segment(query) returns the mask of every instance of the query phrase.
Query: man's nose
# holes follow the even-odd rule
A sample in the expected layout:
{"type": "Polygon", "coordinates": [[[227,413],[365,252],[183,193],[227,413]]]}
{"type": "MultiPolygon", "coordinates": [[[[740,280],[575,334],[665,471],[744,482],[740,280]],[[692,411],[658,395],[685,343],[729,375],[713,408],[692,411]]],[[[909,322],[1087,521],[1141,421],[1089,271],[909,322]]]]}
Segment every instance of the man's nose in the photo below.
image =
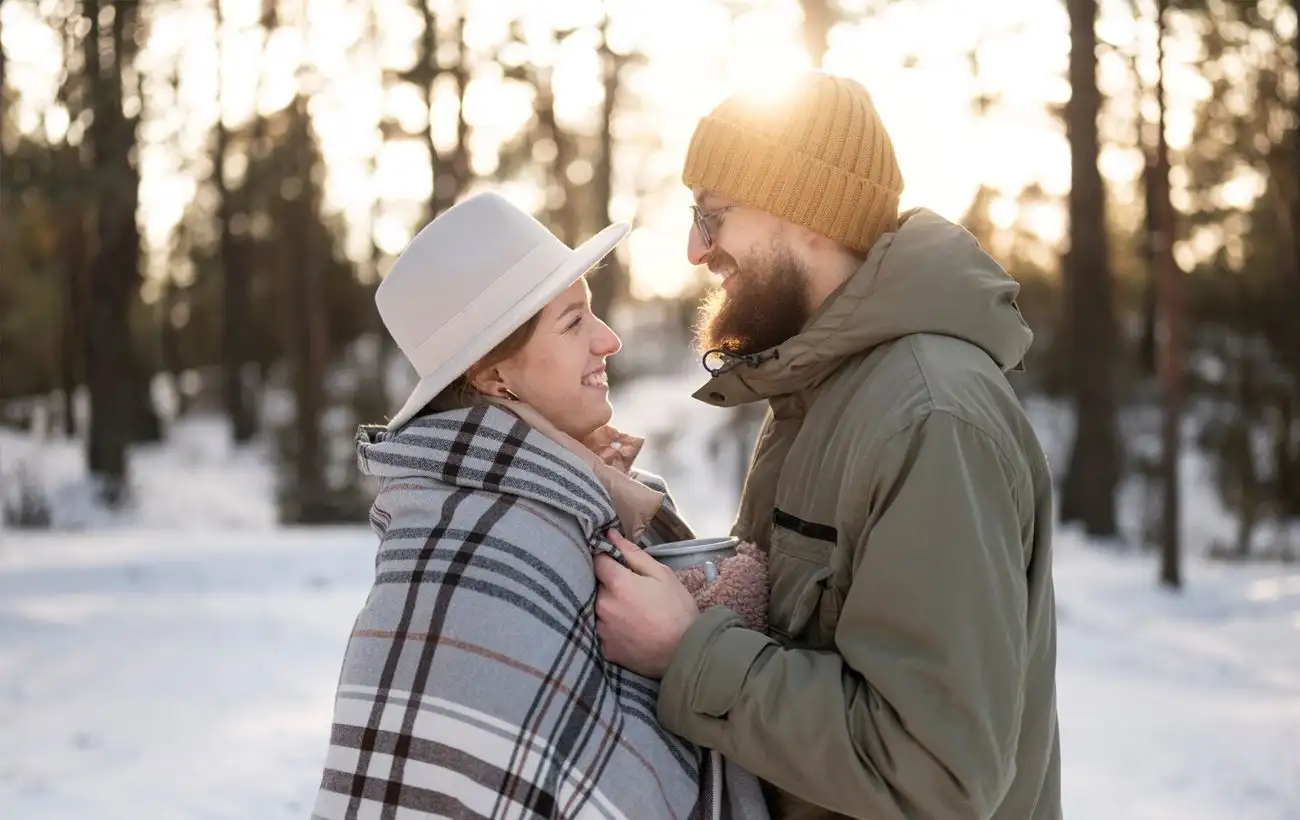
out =
{"type": "Polygon", "coordinates": [[[699,265],[704,264],[708,257],[710,249],[706,244],[701,234],[697,225],[692,224],[688,237],[688,245],[687,249],[688,261],[693,265],[699,265]]]}

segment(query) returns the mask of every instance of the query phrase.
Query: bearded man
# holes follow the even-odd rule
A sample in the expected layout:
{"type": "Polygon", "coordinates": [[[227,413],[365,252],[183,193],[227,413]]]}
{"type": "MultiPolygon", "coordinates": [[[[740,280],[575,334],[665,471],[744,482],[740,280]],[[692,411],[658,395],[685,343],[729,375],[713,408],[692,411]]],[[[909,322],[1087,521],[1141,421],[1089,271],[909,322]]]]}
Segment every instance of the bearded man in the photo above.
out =
{"type": "Polygon", "coordinates": [[[687,256],[723,279],[705,306],[699,336],[712,376],[695,396],[720,408],[765,400],[768,406],[732,532],[767,553],[771,588],[768,629],[757,633],[724,606],[699,610],[671,572],[621,540],[631,570],[601,555],[596,608],[603,651],[611,661],[663,680],[656,709],[664,727],[753,771],[765,781],[772,815],[783,820],[812,818],[1058,820],[1062,817],[1055,673],[1056,627],[1052,563],[1052,486],[1049,464],[1005,373],[1020,366],[1033,338],[1016,305],[1018,286],[965,229],[926,209],[899,213],[902,178],[892,142],[866,90],[858,83],[819,72],[799,76],[788,93],[759,100],[733,95],[698,123],[682,174],[695,199],[687,256]]]}

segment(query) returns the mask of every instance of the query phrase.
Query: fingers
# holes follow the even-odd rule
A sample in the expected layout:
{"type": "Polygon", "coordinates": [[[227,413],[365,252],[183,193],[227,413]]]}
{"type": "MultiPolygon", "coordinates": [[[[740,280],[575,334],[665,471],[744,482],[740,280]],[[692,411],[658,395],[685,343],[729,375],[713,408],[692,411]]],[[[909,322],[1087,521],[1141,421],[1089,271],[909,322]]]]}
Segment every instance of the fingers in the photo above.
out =
{"type": "Polygon", "coordinates": [[[643,447],[645,442],[645,438],[626,434],[619,434],[617,441],[620,449],[629,460],[633,459],[643,447]]]}
{"type": "Polygon", "coordinates": [[[642,448],[645,442],[644,438],[623,433],[611,425],[605,425],[585,437],[582,442],[585,447],[594,452],[606,463],[626,470],[642,448]]]}
{"type": "Polygon", "coordinates": [[[611,528],[607,533],[609,540],[624,553],[624,557],[629,567],[637,574],[652,577],[660,577],[666,572],[671,573],[665,566],[656,560],[635,544],[611,528]]]}
{"type": "Polygon", "coordinates": [[[610,586],[619,580],[626,573],[630,573],[629,569],[621,565],[611,556],[602,553],[595,556],[594,561],[594,569],[597,580],[603,586],[610,586]]]}
{"type": "Polygon", "coordinates": [[[595,450],[599,448],[607,447],[617,435],[613,428],[607,425],[594,431],[584,438],[582,443],[590,449],[595,450]]]}
{"type": "Polygon", "coordinates": [[[641,551],[637,545],[616,529],[611,528],[606,531],[606,535],[612,544],[626,551],[641,551]]]}

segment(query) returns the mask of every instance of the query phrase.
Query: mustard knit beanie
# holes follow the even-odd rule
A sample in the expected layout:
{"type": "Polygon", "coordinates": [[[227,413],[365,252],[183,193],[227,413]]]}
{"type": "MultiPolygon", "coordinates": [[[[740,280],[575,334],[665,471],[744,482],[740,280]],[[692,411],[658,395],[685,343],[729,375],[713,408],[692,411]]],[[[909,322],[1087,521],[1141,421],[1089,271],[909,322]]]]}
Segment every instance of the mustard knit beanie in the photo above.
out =
{"type": "Polygon", "coordinates": [[[852,80],[819,72],[805,72],[795,80],[792,90],[776,99],[729,97],[699,122],[689,146],[682,178],[687,187],[699,187],[742,204],[758,208],[823,235],[860,252],[866,252],[882,234],[896,230],[903,182],[892,143],[865,87],[852,80]]]}

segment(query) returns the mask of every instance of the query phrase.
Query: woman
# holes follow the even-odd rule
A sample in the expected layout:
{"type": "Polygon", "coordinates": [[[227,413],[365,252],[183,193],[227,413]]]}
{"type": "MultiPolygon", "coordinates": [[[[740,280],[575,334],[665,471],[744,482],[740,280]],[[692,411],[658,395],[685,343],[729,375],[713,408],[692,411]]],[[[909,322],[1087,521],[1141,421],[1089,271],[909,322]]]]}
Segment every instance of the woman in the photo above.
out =
{"type": "Polygon", "coordinates": [[[642,542],[691,536],[654,480],[630,468],[638,443],[611,429],[605,361],[621,347],[617,336],[591,313],[584,275],[627,234],[627,225],[612,225],[573,251],[533,219],[496,194],[482,194],[454,206],[420,232],[392,268],[375,297],[385,325],[421,377],[411,396],[385,428],[363,426],[358,433],[358,465],[381,482],[369,519],[380,540],[375,582],[350,637],[339,681],[330,745],[313,817],[660,818],[766,818],[758,783],[751,775],[662,730],[655,717],[657,685],[601,658],[596,630],[593,552],[618,553],[606,536],[611,528],[642,542]]]}

